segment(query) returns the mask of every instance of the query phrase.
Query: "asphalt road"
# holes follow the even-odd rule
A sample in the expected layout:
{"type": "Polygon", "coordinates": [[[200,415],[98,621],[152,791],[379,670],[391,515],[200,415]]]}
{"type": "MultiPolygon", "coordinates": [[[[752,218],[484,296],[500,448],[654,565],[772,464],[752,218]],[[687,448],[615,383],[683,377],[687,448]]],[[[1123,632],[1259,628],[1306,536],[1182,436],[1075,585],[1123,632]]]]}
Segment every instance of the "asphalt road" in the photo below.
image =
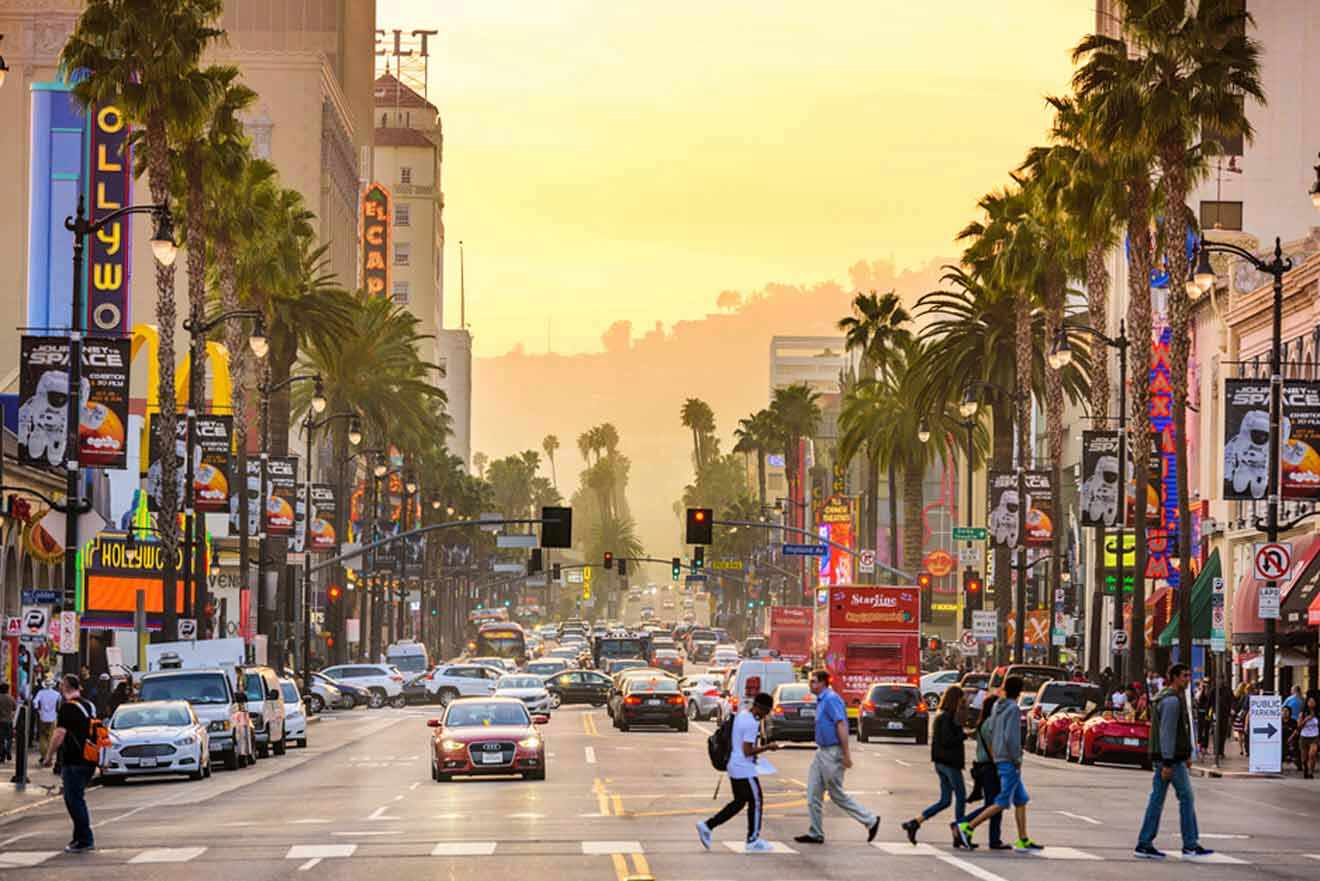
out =
{"type": "MultiPolygon", "coordinates": [[[[707,764],[704,740],[711,726],[698,723],[688,734],[613,730],[603,710],[565,707],[544,730],[550,755],[548,780],[430,781],[424,708],[331,714],[311,729],[310,747],[238,772],[218,772],[207,782],[152,781],[96,790],[89,796],[99,850],[89,855],[64,855],[70,825],[58,800],[0,819],[0,874],[8,880],[64,878],[93,871],[98,881],[169,879],[390,879],[518,878],[619,881],[632,874],[670,881],[867,879],[905,881],[914,877],[982,881],[1056,881],[1061,875],[1105,881],[1188,878],[1186,866],[1133,861],[1131,854],[1150,776],[1131,768],[1079,767],[1028,755],[1024,775],[1032,794],[1030,834],[1047,847],[1042,856],[951,849],[946,816],[930,821],[921,847],[911,848],[897,825],[934,799],[937,784],[925,748],[901,741],[854,747],[858,763],[846,782],[853,794],[883,816],[877,846],[867,846],[862,827],[826,806],[828,845],[815,848],[791,842],[806,826],[805,780],[811,749],[789,748],[769,757],[780,770],[765,780],[766,837],[779,845],[776,854],[743,855],[741,817],[718,830],[712,852],[700,848],[692,824],[715,811],[728,795],[727,780],[712,801],[718,776],[707,764]]],[[[1219,851],[1218,861],[1195,868],[1197,881],[1320,878],[1320,781],[1196,780],[1203,843],[1219,851]]],[[[1180,848],[1172,793],[1158,844],[1171,853],[1180,848]]]]}

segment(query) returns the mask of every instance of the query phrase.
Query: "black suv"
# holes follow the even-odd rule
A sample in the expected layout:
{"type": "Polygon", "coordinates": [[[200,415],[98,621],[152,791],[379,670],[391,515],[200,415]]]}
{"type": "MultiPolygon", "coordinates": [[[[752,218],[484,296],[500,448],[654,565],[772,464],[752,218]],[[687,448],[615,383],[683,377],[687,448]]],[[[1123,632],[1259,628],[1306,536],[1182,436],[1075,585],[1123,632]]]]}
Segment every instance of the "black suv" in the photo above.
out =
{"type": "Polygon", "coordinates": [[[859,742],[866,743],[873,736],[899,736],[914,737],[917,743],[923,744],[928,742],[928,709],[920,694],[918,687],[910,684],[878,684],[872,686],[860,708],[857,732],[859,742]]]}

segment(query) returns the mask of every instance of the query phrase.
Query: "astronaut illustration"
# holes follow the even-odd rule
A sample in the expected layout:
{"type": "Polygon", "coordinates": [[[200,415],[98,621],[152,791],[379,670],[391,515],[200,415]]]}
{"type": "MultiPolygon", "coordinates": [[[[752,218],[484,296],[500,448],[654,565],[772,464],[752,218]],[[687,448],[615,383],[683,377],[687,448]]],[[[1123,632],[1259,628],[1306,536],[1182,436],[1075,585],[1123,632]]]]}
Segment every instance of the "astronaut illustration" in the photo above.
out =
{"type": "Polygon", "coordinates": [[[301,553],[304,549],[306,534],[306,501],[303,494],[299,493],[295,501],[294,526],[294,531],[290,541],[290,550],[296,553],[301,553]]]}
{"type": "MultiPolygon", "coordinates": [[[[17,440],[19,444],[25,446],[31,459],[45,458],[51,466],[64,464],[68,439],[68,424],[67,417],[69,377],[66,371],[48,370],[40,376],[35,394],[19,407],[17,440]]],[[[83,377],[80,382],[80,411],[90,401],[90,381],[83,377]]]]}
{"type": "MultiPolygon", "coordinates": [[[[247,536],[254,536],[258,534],[262,506],[260,504],[260,476],[253,474],[249,474],[246,479],[246,490],[248,502],[248,523],[247,536]]],[[[238,493],[232,493],[229,502],[230,526],[232,534],[237,534],[239,527],[239,511],[240,499],[238,493]]]]}
{"type": "MultiPolygon", "coordinates": [[[[1234,494],[1240,495],[1246,492],[1251,498],[1258,499],[1264,498],[1267,488],[1269,469],[1269,413],[1264,410],[1251,410],[1244,415],[1238,429],[1238,433],[1224,445],[1224,465],[1225,483],[1230,484],[1234,494]]],[[[1282,426],[1281,444],[1287,444],[1291,425],[1285,417],[1282,426]]]]}
{"type": "Polygon", "coordinates": [[[1106,455],[1099,457],[1094,472],[1085,480],[1080,489],[1081,506],[1088,522],[1098,522],[1108,526],[1114,525],[1117,521],[1120,502],[1119,497],[1118,478],[1119,464],[1116,456],[1106,455]]]}
{"type": "Polygon", "coordinates": [[[1013,547],[1017,545],[1019,537],[1019,520],[1018,513],[1019,497],[1016,490],[1010,488],[1001,494],[998,506],[989,514],[989,529],[993,544],[1013,547]]]}
{"type": "MultiPolygon", "coordinates": [[[[176,441],[175,447],[176,463],[176,498],[182,503],[185,497],[185,470],[184,461],[187,449],[185,440],[181,438],[176,441]]],[[[146,484],[147,495],[159,506],[161,502],[162,480],[162,462],[158,459],[150,465],[147,473],[146,484]]],[[[194,451],[194,462],[201,461],[202,451],[200,446],[195,446],[194,451]]]]}

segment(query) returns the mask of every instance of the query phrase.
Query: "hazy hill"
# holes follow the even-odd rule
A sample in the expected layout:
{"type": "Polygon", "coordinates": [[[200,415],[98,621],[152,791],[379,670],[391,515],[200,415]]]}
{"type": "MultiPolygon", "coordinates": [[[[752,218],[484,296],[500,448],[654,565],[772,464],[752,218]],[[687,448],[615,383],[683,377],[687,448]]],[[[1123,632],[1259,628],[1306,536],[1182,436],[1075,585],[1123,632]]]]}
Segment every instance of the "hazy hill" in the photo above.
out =
{"type": "Polygon", "coordinates": [[[853,291],[897,289],[909,303],[938,285],[939,263],[897,275],[889,262],[859,262],[849,269],[847,286],[833,280],[807,286],[773,284],[753,293],[726,291],[714,298],[717,311],[700,320],[679,321],[667,330],[658,322],[648,329],[617,321],[602,336],[604,351],[577,355],[527,354],[520,348],[498,357],[474,359],[473,449],[494,458],[524,449],[539,449],[543,436],[556,433],[562,443],[557,459],[560,492],[568,497],[576,486],[582,464],[575,447],[578,434],[595,423],[612,421],[621,435],[621,450],[632,459],[629,497],[645,547],[653,556],[668,557],[678,552],[679,532],[672,506],[691,477],[691,435],[680,425],[679,410],[686,397],[701,397],[714,408],[723,451],[730,449],[737,420],[767,403],[769,343],[773,335],[834,335],[836,319],[847,313],[853,291]]]}

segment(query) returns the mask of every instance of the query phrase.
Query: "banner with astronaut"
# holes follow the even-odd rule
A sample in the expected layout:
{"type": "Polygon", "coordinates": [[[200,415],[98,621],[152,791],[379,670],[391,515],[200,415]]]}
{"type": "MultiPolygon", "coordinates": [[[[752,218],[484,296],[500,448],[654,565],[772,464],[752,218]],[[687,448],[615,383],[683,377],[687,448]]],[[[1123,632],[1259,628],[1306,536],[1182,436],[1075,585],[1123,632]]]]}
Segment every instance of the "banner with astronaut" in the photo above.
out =
{"type": "MultiPolygon", "coordinates": [[[[1257,501],[1265,499],[1267,494],[1270,426],[1269,380],[1230,379],[1225,381],[1225,426],[1223,499],[1257,501]]],[[[1292,381],[1283,386],[1281,433],[1281,495],[1285,500],[1320,500],[1320,383],[1292,381]]]]}
{"type": "Polygon", "coordinates": [[[1035,470],[1025,472],[1023,481],[1026,492],[1026,546],[1031,547],[1051,547],[1055,530],[1052,485],[1052,473],[1047,470],[1035,470]]]}
{"type": "Polygon", "coordinates": [[[337,519],[336,512],[336,501],[333,485],[318,483],[311,486],[312,510],[308,519],[309,551],[324,551],[333,550],[337,547],[335,525],[337,519]]]}
{"type": "Polygon", "coordinates": [[[300,503],[297,490],[297,457],[270,457],[267,462],[266,532],[268,536],[286,537],[292,538],[295,534],[296,511],[300,503]]]}
{"type": "MultiPolygon", "coordinates": [[[[68,370],[70,343],[67,337],[22,336],[21,345],[17,444],[20,464],[62,468],[67,460],[69,379],[68,370]]],[[[129,339],[88,337],[83,340],[79,389],[79,461],[83,467],[121,469],[126,467],[131,343],[129,339]]]]}
{"type": "Polygon", "coordinates": [[[1018,510],[1019,500],[1017,476],[1012,472],[991,471],[989,475],[989,491],[988,496],[990,508],[988,519],[988,530],[992,546],[1012,548],[1018,545],[1020,523],[1018,510]]]}
{"type": "MultiPolygon", "coordinates": [[[[1119,431],[1083,431],[1082,446],[1082,469],[1083,481],[1080,488],[1081,523],[1083,527],[1100,528],[1111,528],[1118,525],[1120,510],[1119,467],[1119,452],[1120,444],[1119,431]]],[[[1131,477],[1130,467],[1127,475],[1131,477]]]]}
{"type": "Polygon", "coordinates": [[[990,539],[993,546],[1011,548],[1019,546],[1019,505],[1025,504],[1026,547],[1048,547],[1052,545],[1054,527],[1053,504],[1051,489],[1052,476],[1049,471],[1026,471],[1021,482],[1026,498],[1020,498],[1018,478],[1014,472],[991,472],[989,476],[989,500],[991,508],[987,521],[990,539]]]}
{"type": "Polygon", "coordinates": [[[230,494],[232,451],[232,429],[233,417],[229,415],[203,414],[195,417],[194,443],[198,456],[194,463],[194,494],[196,511],[206,513],[222,513],[228,511],[230,494]]]}
{"type": "Polygon", "coordinates": [[[261,461],[257,455],[249,455],[246,461],[246,477],[245,482],[231,481],[231,493],[229,501],[230,536],[239,536],[240,492],[246,492],[248,505],[248,521],[246,535],[250,537],[256,537],[260,531],[260,519],[262,508],[260,503],[261,461]]]}

